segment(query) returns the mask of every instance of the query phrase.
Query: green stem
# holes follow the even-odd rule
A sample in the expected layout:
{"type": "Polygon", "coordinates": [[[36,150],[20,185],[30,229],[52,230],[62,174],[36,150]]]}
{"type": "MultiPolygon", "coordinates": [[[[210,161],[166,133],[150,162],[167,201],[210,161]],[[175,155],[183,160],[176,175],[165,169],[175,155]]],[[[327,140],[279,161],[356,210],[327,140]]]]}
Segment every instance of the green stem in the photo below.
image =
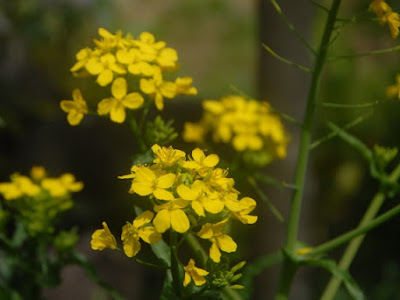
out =
{"type": "Polygon", "coordinates": [[[308,68],[299,64],[293,62],[279,55],[268,46],[266,44],[262,44],[263,46],[266,50],[269,53],[274,57],[284,63],[294,67],[302,71],[309,73],[311,73],[311,70],[308,68]]]}
{"type": "Polygon", "coordinates": [[[372,102],[357,104],[348,104],[336,103],[322,102],[320,105],[324,107],[335,108],[341,108],[345,109],[352,108],[365,108],[377,105],[378,103],[378,101],[374,101],[372,102]]]}
{"type": "Polygon", "coordinates": [[[171,270],[173,285],[177,297],[179,298],[181,295],[181,289],[183,282],[180,275],[179,270],[179,260],[177,254],[177,234],[171,227],[170,232],[170,238],[171,260],[171,270]]]}
{"type": "Polygon", "coordinates": [[[364,225],[339,236],[313,249],[308,255],[314,256],[322,254],[330,251],[331,250],[336,248],[354,238],[364,234],[369,231],[375,228],[385,222],[386,222],[400,213],[400,204],[393,208],[377,217],[371,221],[364,225]]]}
{"type": "Polygon", "coordinates": [[[141,153],[145,153],[147,150],[147,148],[144,142],[143,138],[143,134],[140,129],[137,123],[135,118],[131,115],[129,115],[129,123],[132,130],[134,134],[139,147],[141,153]]]}
{"type": "Polygon", "coordinates": [[[380,55],[386,54],[398,51],[400,50],[400,45],[397,46],[385,49],[375,50],[359,53],[354,54],[344,55],[332,57],[328,57],[327,60],[330,61],[345,59],[351,59],[363,57],[367,56],[380,55]]]}
{"type": "MultiPolygon", "coordinates": [[[[311,138],[311,133],[314,117],[316,103],[316,99],[318,94],[322,71],[325,61],[330,40],[341,0],[334,0],[331,7],[325,27],[317,55],[311,83],[305,115],[301,134],[297,166],[296,168],[294,185],[298,187],[294,192],[289,215],[289,219],[286,242],[286,250],[290,253],[294,253],[297,239],[298,228],[301,206],[301,202],[303,195],[306,170],[309,153],[309,149],[311,138]]],[[[295,263],[286,258],[283,267],[280,282],[276,299],[287,299],[290,291],[290,287],[295,273],[296,268],[295,263]]]]}
{"type": "MultiPolygon", "coordinates": [[[[355,238],[350,242],[340,260],[338,265],[341,270],[347,270],[350,266],[364,239],[365,235],[362,235],[355,238]]],[[[361,221],[360,222],[358,227],[361,227],[373,220],[377,214],[383,203],[385,197],[383,193],[381,191],[375,195],[361,221]]],[[[332,276],[323,293],[321,297],[322,300],[326,300],[333,299],[342,281],[339,278],[332,276]]],[[[400,163],[396,168],[391,174],[389,180],[392,182],[396,182],[400,177],[400,163]]]]}

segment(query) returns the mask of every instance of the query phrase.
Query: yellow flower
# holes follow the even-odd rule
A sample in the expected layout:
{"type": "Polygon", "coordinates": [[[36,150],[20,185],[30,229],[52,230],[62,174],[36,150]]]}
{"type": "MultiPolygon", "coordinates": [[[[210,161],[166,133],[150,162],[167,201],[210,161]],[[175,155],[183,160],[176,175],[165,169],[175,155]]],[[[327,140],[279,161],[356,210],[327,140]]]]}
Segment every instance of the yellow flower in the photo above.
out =
{"type": "Polygon", "coordinates": [[[154,215],[151,211],[146,211],[137,217],[136,217],[132,223],[127,222],[127,224],[123,226],[122,230],[121,239],[123,243],[123,248],[125,253],[128,257],[132,257],[136,255],[140,251],[141,247],[139,240],[140,238],[147,243],[152,244],[157,243],[161,238],[161,234],[152,226],[145,226],[150,223],[154,215]]]}
{"type": "Polygon", "coordinates": [[[231,210],[231,215],[235,218],[242,222],[244,224],[253,224],[257,221],[258,217],[256,216],[249,215],[249,213],[255,209],[256,205],[256,201],[253,199],[249,197],[243,197],[239,202],[239,209],[237,210],[231,210]]]}
{"type": "Polygon", "coordinates": [[[29,196],[33,197],[40,193],[41,190],[40,187],[33,183],[31,179],[28,177],[16,173],[11,176],[11,182],[4,182],[0,183],[0,192],[6,200],[13,200],[19,198],[23,196],[29,196]]]}
{"type": "Polygon", "coordinates": [[[125,74],[126,70],[120,65],[116,61],[115,55],[111,53],[107,53],[99,57],[91,57],[88,61],[85,66],[88,72],[92,75],[97,75],[97,83],[101,86],[105,86],[112,82],[114,78],[114,72],[118,74],[125,74]]]}
{"type": "Polygon", "coordinates": [[[125,108],[134,109],[141,107],[144,101],[143,97],[137,92],[127,94],[127,83],[125,78],[120,77],[115,80],[112,85],[111,90],[113,98],[107,98],[102,100],[98,105],[98,114],[103,115],[110,114],[110,119],[114,122],[119,123],[123,123],[126,117],[125,108]]]}
{"type": "Polygon", "coordinates": [[[97,50],[93,50],[87,47],[78,51],[76,55],[77,62],[71,67],[70,71],[74,73],[76,75],[78,75],[78,71],[82,70],[86,65],[91,57],[99,57],[100,55],[100,50],[96,49],[97,50]]]}
{"type": "Polygon", "coordinates": [[[396,77],[396,82],[395,84],[390,86],[386,89],[386,93],[387,97],[392,98],[396,97],[396,98],[400,99],[400,74],[397,74],[396,77]]]}
{"type": "Polygon", "coordinates": [[[156,157],[153,162],[156,164],[160,164],[164,167],[169,167],[184,159],[186,155],[184,151],[173,149],[172,147],[166,148],[168,147],[161,147],[157,144],[154,144],[151,149],[156,156],[156,157]]]}
{"type": "Polygon", "coordinates": [[[171,48],[164,48],[159,52],[156,60],[160,67],[162,68],[166,68],[172,70],[174,70],[176,67],[176,61],[178,60],[178,56],[176,50],[171,48]]]}
{"type": "Polygon", "coordinates": [[[206,175],[209,169],[212,168],[217,165],[219,161],[219,157],[215,154],[211,154],[207,156],[204,153],[201,149],[197,148],[192,151],[192,156],[193,160],[184,162],[183,166],[186,168],[195,170],[202,176],[206,175]]]}
{"type": "Polygon", "coordinates": [[[392,38],[394,39],[398,37],[399,33],[400,21],[400,17],[398,13],[394,12],[389,12],[382,18],[382,22],[388,24],[392,38]]]}
{"type": "Polygon", "coordinates": [[[201,125],[196,123],[186,122],[184,125],[184,130],[182,136],[185,142],[191,142],[200,143],[204,141],[205,132],[205,128],[201,125]]]}
{"type": "Polygon", "coordinates": [[[82,96],[81,91],[78,89],[74,89],[72,94],[73,100],[61,100],[60,105],[61,109],[65,112],[68,113],[67,118],[68,123],[72,126],[75,126],[79,124],[82,120],[84,116],[84,115],[88,113],[88,108],[86,103],[82,96]]]}
{"type": "Polygon", "coordinates": [[[384,1],[386,0],[375,0],[371,2],[369,6],[370,10],[371,10],[380,18],[382,18],[387,12],[391,11],[391,9],[389,5],[384,1]]]}
{"type": "Polygon", "coordinates": [[[159,172],[155,171],[143,166],[141,166],[136,169],[134,178],[132,183],[130,192],[136,193],[142,196],[152,195],[156,198],[162,200],[173,200],[174,198],[173,194],[169,191],[165,190],[172,187],[175,181],[176,175],[171,173],[169,174],[163,174],[159,172]]]}
{"type": "Polygon", "coordinates": [[[226,222],[225,220],[215,224],[207,223],[203,225],[200,231],[197,235],[201,238],[211,240],[212,244],[209,251],[209,255],[212,260],[217,263],[221,262],[220,261],[221,255],[220,249],[221,250],[228,253],[235,252],[237,249],[237,245],[230,236],[222,232],[226,222]]]}
{"type": "Polygon", "coordinates": [[[192,279],[196,286],[200,286],[206,283],[206,279],[203,277],[209,274],[210,273],[205,270],[197,267],[195,267],[195,261],[192,259],[190,259],[188,265],[183,268],[185,272],[183,286],[187,286],[191,281],[192,279]]]}
{"type": "Polygon", "coordinates": [[[203,217],[205,216],[204,210],[211,213],[216,214],[220,212],[224,209],[224,204],[218,197],[218,193],[211,193],[202,181],[196,180],[190,188],[182,184],[177,187],[177,192],[180,197],[185,200],[191,201],[191,205],[196,214],[203,217]]]}
{"type": "Polygon", "coordinates": [[[98,28],[98,34],[103,38],[100,40],[94,39],[94,43],[95,43],[97,47],[105,51],[108,51],[114,49],[112,48],[120,47],[124,47],[128,45],[128,41],[122,37],[122,33],[121,31],[117,31],[115,35],[103,28],[98,28]]]}
{"type": "Polygon", "coordinates": [[[196,88],[191,86],[191,84],[193,80],[191,77],[187,77],[179,78],[179,77],[175,79],[176,89],[177,94],[192,95],[197,95],[197,90],[196,88]]]}
{"type": "Polygon", "coordinates": [[[33,166],[31,169],[30,174],[31,178],[36,181],[40,181],[42,179],[46,176],[46,171],[44,167],[42,166],[33,166]]]}
{"type": "Polygon", "coordinates": [[[140,88],[142,92],[153,97],[155,99],[155,103],[158,110],[162,110],[164,107],[164,97],[172,99],[176,96],[176,84],[172,82],[163,81],[160,71],[156,71],[154,76],[150,79],[146,79],[142,78],[140,81],[140,88]]]}
{"type": "Polygon", "coordinates": [[[63,174],[60,178],[44,178],[41,183],[42,187],[47,190],[50,194],[51,196],[56,197],[61,197],[66,195],[70,192],[77,192],[83,189],[83,183],[81,182],[76,182],[75,179],[74,175],[73,175],[69,173],[65,173],[67,174],[63,174]]]}
{"type": "Polygon", "coordinates": [[[159,51],[160,50],[165,47],[165,42],[161,41],[157,42],[155,42],[155,38],[151,33],[147,32],[144,32],[140,34],[139,39],[134,41],[134,45],[138,47],[142,54],[142,59],[146,61],[151,62],[155,60],[159,51]]]}
{"type": "Polygon", "coordinates": [[[108,226],[106,222],[102,222],[103,228],[104,229],[99,229],[95,231],[92,235],[91,242],[91,248],[94,250],[102,250],[106,248],[115,249],[117,248],[116,240],[114,236],[110,231],[108,226]]]}
{"type": "Polygon", "coordinates": [[[169,229],[170,227],[177,232],[182,233],[186,232],[190,227],[190,223],[188,217],[182,209],[187,206],[188,202],[182,199],[177,199],[164,204],[155,206],[154,209],[158,212],[156,216],[153,221],[153,223],[157,231],[162,233],[169,229]]]}

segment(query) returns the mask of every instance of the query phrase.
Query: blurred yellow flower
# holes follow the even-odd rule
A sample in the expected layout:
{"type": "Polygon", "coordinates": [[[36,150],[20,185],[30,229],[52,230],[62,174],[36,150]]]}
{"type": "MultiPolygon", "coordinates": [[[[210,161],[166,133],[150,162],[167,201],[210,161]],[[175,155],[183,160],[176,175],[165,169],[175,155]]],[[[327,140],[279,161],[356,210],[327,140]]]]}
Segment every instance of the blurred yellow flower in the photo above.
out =
{"type": "Polygon", "coordinates": [[[79,124],[82,120],[84,116],[84,115],[88,113],[88,108],[86,102],[83,98],[80,90],[78,89],[74,89],[72,94],[73,100],[61,100],[60,105],[61,109],[65,112],[68,113],[67,118],[68,123],[72,126],[75,126],[79,124]]]}
{"type": "Polygon", "coordinates": [[[69,194],[69,192],[77,192],[83,189],[83,184],[84,183],[75,181],[75,176],[69,173],[65,173],[59,178],[44,178],[41,183],[42,187],[47,190],[50,194],[51,196],[56,197],[60,197],[65,196],[69,194]]]}
{"type": "Polygon", "coordinates": [[[400,74],[397,74],[396,77],[396,82],[395,84],[388,87],[387,86],[386,92],[386,96],[390,98],[396,98],[400,100],[400,74]]]}

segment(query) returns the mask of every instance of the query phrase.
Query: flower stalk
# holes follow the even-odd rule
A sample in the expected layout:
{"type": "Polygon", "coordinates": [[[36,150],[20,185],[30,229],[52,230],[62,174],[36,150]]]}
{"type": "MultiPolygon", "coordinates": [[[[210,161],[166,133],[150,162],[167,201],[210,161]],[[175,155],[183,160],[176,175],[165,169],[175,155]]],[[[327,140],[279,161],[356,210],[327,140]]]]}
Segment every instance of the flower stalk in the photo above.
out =
{"type": "MultiPolygon", "coordinates": [[[[316,100],[318,95],[322,72],[327,56],[327,52],[341,0],[334,0],[331,7],[325,27],[316,59],[310,87],[306,111],[302,128],[299,150],[298,160],[296,168],[294,184],[298,187],[294,192],[290,209],[285,249],[290,253],[294,253],[297,240],[298,227],[301,209],[301,203],[304,191],[305,177],[309,153],[309,148],[311,140],[311,134],[315,112],[316,100]]],[[[290,291],[290,287],[297,268],[295,263],[286,258],[284,262],[276,299],[281,300],[287,299],[290,291]]]]}

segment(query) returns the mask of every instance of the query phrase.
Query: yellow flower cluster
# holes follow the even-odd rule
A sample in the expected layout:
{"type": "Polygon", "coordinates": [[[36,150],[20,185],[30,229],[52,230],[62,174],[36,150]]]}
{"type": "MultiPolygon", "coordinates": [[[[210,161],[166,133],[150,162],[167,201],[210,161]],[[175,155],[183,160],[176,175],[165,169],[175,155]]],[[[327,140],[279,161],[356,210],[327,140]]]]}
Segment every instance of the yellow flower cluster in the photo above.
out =
{"type": "MultiPolygon", "coordinates": [[[[120,176],[121,179],[132,179],[130,192],[142,196],[148,196],[154,212],[148,210],[136,218],[132,224],[128,223],[124,226],[121,238],[124,245],[124,251],[127,256],[131,257],[137,254],[140,249],[139,238],[148,243],[157,243],[161,238],[161,234],[169,230],[182,234],[198,228],[197,234],[200,238],[209,240],[211,244],[209,256],[216,263],[220,262],[221,251],[228,253],[236,251],[237,245],[229,235],[224,232],[225,224],[231,219],[236,219],[245,224],[254,224],[257,220],[257,216],[249,215],[256,208],[256,202],[252,198],[246,197],[239,199],[239,193],[234,187],[234,179],[227,177],[228,171],[217,167],[220,158],[214,154],[207,155],[199,148],[194,149],[188,159],[186,152],[168,147],[161,147],[156,144],[151,148],[155,156],[152,165],[134,165],[131,170],[131,174],[120,176]]],[[[92,237],[92,249],[99,250],[106,248],[115,249],[116,245],[115,240],[104,222],[103,229],[96,230],[92,237]]],[[[193,278],[195,285],[202,285],[205,281],[200,278],[206,275],[207,271],[195,267],[192,259],[185,269],[185,287],[193,278]]]]}
{"type": "Polygon", "coordinates": [[[376,14],[376,15],[380,20],[381,25],[387,24],[389,27],[390,32],[393,39],[397,38],[399,34],[400,20],[400,15],[392,10],[392,8],[384,1],[386,0],[373,0],[370,4],[370,10],[376,14]]]}
{"type": "Polygon", "coordinates": [[[397,74],[396,77],[396,83],[386,88],[386,96],[390,98],[396,98],[400,100],[400,74],[397,74]]]}
{"type": "Polygon", "coordinates": [[[204,100],[203,105],[204,113],[202,118],[199,123],[186,123],[184,128],[183,137],[186,142],[203,142],[207,133],[211,133],[214,142],[231,143],[234,149],[241,152],[248,150],[254,151],[267,150],[273,157],[284,158],[286,155],[286,147],[288,138],[280,119],[278,116],[272,113],[268,103],[245,99],[244,97],[231,95],[223,98],[219,101],[215,100],[204,100]]]}
{"type": "MultiPolygon", "coordinates": [[[[143,105],[146,95],[155,101],[157,109],[162,110],[164,106],[164,98],[171,99],[180,94],[191,95],[197,94],[197,90],[192,85],[192,77],[179,77],[172,81],[165,80],[168,74],[178,70],[178,56],[175,49],[167,47],[164,41],[156,41],[154,36],[148,32],[142,32],[136,40],[129,34],[124,37],[120,30],[113,34],[101,27],[98,32],[101,39],[94,39],[95,47],[91,48],[87,47],[80,50],[76,55],[77,62],[72,66],[71,71],[75,76],[94,76],[98,84],[103,87],[111,85],[111,97],[103,99],[98,103],[97,110],[98,115],[109,115],[112,122],[123,123],[126,117],[125,109],[138,109],[143,105]]],[[[88,107],[79,89],[75,89],[73,93],[73,100],[62,100],[60,106],[68,115],[67,119],[70,125],[79,125],[84,115],[88,113],[88,107]]]]}
{"type": "Polygon", "coordinates": [[[75,182],[75,177],[69,173],[65,173],[58,178],[46,177],[46,170],[41,166],[34,166],[31,170],[30,177],[14,173],[11,177],[11,182],[4,182],[0,183],[0,192],[6,200],[14,200],[23,197],[35,197],[42,193],[48,194],[52,197],[64,197],[70,195],[71,192],[77,192],[83,189],[83,182],[75,182]]]}
{"type": "Polygon", "coordinates": [[[17,173],[11,174],[11,182],[4,182],[0,183],[0,193],[6,201],[5,204],[13,208],[18,212],[32,234],[45,231],[50,232],[53,230],[51,223],[55,216],[61,212],[71,208],[74,204],[70,198],[71,193],[81,191],[84,183],[75,181],[74,174],[66,173],[57,178],[46,176],[46,170],[41,166],[36,166],[31,169],[30,177],[17,173]]]}

